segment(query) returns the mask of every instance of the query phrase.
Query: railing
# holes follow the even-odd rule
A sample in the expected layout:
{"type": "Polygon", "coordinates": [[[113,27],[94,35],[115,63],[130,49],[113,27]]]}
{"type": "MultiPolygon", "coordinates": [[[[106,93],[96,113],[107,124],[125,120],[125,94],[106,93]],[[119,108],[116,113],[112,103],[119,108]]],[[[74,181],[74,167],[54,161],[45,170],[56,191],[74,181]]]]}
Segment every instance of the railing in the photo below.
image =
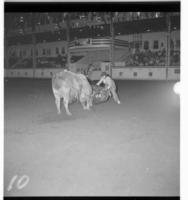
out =
{"type": "MultiPolygon", "coordinates": [[[[180,80],[180,74],[181,72],[179,67],[175,68],[168,68],[166,71],[166,68],[156,67],[157,68],[149,67],[118,67],[112,69],[112,77],[113,79],[126,80],[180,80]]],[[[47,78],[51,78],[53,74],[62,70],[61,68],[57,69],[51,68],[47,69],[6,69],[4,70],[4,74],[5,78],[40,78],[44,79],[47,78]]],[[[100,68],[95,71],[93,71],[91,75],[91,79],[93,80],[97,80],[100,78],[101,72],[105,70],[100,68]]],[[[74,69],[74,71],[77,71],[82,73],[82,69],[76,70],[78,69],[74,69]]]]}
{"type": "MultiPolygon", "coordinates": [[[[106,46],[106,45],[110,46],[112,42],[112,40],[108,38],[96,39],[86,38],[88,39],[83,39],[75,40],[71,42],[70,41],[69,47],[71,48],[81,46],[95,46],[102,45],[100,46],[104,45],[106,46]]],[[[123,40],[116,39],[115,38],[114,43],[115,46],[128,47],[129,43],[128,42],[123,40]]]]}

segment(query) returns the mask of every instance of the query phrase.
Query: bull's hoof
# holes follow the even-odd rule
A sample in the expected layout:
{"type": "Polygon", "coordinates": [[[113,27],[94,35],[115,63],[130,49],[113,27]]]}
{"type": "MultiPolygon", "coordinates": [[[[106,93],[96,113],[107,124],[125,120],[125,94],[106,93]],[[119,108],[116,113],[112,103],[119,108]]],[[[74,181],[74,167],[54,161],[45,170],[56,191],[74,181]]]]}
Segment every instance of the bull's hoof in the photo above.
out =
{"type": "Polygon", "coordinates": [[[56,113],[59,115],[62,113],[59,111],[56,113]]]}

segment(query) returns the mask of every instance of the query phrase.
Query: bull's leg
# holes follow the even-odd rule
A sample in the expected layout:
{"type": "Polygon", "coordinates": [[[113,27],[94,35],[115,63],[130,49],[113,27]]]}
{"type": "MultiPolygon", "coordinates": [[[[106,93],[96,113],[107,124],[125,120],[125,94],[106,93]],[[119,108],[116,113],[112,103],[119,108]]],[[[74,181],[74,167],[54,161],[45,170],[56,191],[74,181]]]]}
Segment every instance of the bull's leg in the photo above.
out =
{"type": "Polygon", "coordinates": [[[57,113],[60,114],[61,114],[60,106],[61,98],[59,97],[55,97],[55,101],[57,109],[57,113]]]}
{"type": "Polygon", "coordinates": [[[91,107],[93,106],[93,100],[91,96],[88,103],[90,108],[91,107]]]}
{"type": "Polygon", "coordinates": [[[84,110],[90,110],[90,107],[92,107],[92,101],[88,96],[88,99],[85,99],[80,101],[84,110]]]}
{"type": "Polygon", "coordinates": [[[86,109],[89,110],[90,110],[90,106],[88,102],[87,101],[86,109]]]}
{"type": "Polygon", "coordinates": [[[81,94],[80,94],[79,100],[84,110],[86,110],[87,109],[85,95],[81,94]]]}
{"type": "Polygon", "coordinates": [[[64,101],[64,105],[67,115],[71,116],[72,114],[69,110],[68,104],[69,106],[69,100],[68,99],[64,99],[63,103],[64,101]]]}
{"type": "Polygon", "coordinates": [[[85,101],[81,101],[82,106],[85,111],[87,109],[86,102],[85,101]]]}
{"type": "Polygon", "coordinates": [[[112,95],[110,90],[108,93],[109,93],[109,97],[113,96],[112,95]]]}
{"type": "Polygon", "coordinates": [[[92,107],[92,97],[89,97],[87,100],[87,106],[86,104],[87,110],[90,110],[90,107],[92,107]]]}

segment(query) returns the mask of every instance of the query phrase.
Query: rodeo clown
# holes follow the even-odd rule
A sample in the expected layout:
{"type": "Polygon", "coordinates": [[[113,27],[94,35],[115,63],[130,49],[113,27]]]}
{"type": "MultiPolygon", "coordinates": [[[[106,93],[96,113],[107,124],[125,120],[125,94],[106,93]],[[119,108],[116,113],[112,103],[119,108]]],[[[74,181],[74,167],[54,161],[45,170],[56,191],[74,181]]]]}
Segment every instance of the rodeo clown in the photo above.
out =
{"type": "Polygon", "coordinates": [[[118,104],[120,104],[121,103],[116,92],[116,86],[114,81],[106,72],[102,72],[100,80],[98,81],[96,85],[98,86],[102,83],[104,83],[105,87],[105,89],[110,91],[110,94],[112,94],[114,101],[118,104]]]}

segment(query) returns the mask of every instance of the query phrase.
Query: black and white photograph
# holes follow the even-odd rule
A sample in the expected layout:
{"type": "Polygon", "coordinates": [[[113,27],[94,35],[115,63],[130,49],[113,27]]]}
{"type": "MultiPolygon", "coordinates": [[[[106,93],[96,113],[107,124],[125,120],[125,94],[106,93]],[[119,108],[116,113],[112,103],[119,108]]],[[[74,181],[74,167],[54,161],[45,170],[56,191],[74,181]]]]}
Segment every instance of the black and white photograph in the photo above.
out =
{"type": "Polygon", "coordinates": [[[13,197],[56,196],[60,197],[79,196],[112,196],[135,197],[173,197],[180,200],[180,105],[181,23],[180,1],[138,2],[51,2],[12,2],[4,1],[4,143],[4,197],[13,197]]]}

